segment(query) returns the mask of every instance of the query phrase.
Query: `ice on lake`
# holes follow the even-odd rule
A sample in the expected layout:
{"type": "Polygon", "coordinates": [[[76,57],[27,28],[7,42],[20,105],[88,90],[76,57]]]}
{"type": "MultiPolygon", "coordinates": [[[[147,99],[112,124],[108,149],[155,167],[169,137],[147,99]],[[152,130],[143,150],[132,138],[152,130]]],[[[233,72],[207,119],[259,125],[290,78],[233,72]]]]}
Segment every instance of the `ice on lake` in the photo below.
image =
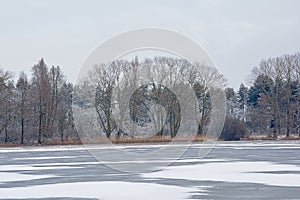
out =
{"type": "MultiPolygon", "coordinates": [[[[159,165],[170,161],[162,159],[150,159],[133,160],[129,158],[125,161],[115,161],[115,165],[125,164],[137,168],[146,165],[153,166],[153,170],[149,172],[137,173],[126,173],[110,168],[108,162],[100,162],[93,157],[81,146],[57,147],[13,148],[0,148],[0,199],[46,199],[51,198],[62,199],[67,198],[76,199],[80,198],[85,199],[164,199],[231,199],[235,198],[242,199],[298,199],[300,188],[300,143],[291,141],[286,142],[222,142],[217,144],[207,157],[199,160],[197,152],[206,146],[200,143],[196,143],[190,146],[183,156],[164,168],[159,165]]],[[[145,152],[160,149],[162,145],[155,144],[153,145],[122,145],[117,148],[140,152],[145,152]]],[[[101,147],[98,151],[110,151],[110,147],[101,147]]],[[[172,148],[177,149],[181,144],[175,144],[172,148]]]]}

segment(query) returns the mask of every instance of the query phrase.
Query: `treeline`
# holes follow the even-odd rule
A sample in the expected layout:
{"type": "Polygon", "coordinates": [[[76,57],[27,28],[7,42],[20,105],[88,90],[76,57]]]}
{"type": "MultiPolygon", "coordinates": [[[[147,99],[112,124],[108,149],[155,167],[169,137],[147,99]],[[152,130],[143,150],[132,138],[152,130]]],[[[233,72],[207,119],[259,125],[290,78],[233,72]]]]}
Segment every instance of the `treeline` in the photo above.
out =
{"type": "MultiPolygon", "coordinates": [[[[224,90],[226,81],[216,68],[203,64],[195,63],[191,64],[187,60],[170,57],[161,57],[147,58],[141,61],[136,57],[133,61],[123,60],[119,60],[109,63],[103,63],[92,67],[75,88],[74,108],[80,119],[78,125],[79,131],[84,138],[91,138],[98,139],[93,134],[92,127],[99,127],[107,138],[119,138],[130,137],[135,138],[156,137],[173,138],[180,134],[180,137],[187,137],[197,132],[197,135],[206,136],[208,131],[208,126],[211,119],[212,103],[211,93],[213,89],[216,95],[218,90],[224,90]],[[196,116],[199,116],[196,122],[196,116]],[[186,120],[192,117],[193,116],[191,120],[186,120]]],[[[225,95],[219,99],[215,98],[215,102],[219,101],[224,103],[225,95]]]]}
{"type": "Polygon", "coordinates": [[[31,79],[28,80],[27,75],[23,72],[20,73],[18,80],[14,83],[12,73],[1,70],[0,71],[0,143],[37,144],[49,144],[54,142],[57,140],[63,141],[73,139],[78,139],[75,128],[72,110],[73,86],[71,83],[66,82],[65,78],[60,68],[53,66],[49,69],[42,58],[38,63],[31,68],[32,73],[31,79]]]}
{"type": "MultiPolygon", "coordinates": [[[[25,73],[21,72],[16,82],[14,82],[13,74],[0,69],[0,143],[33,144],[50,144],[64,142],[80,142],[79,132],[84,132],[87,126],[91,126],[89,113],[81,119],[75,128],[74,109],[80,110],[91,109],[96,110],[96,121],[107,137],[128,137],[129,133],[117,124],[112,113],[113,105],[113,90],[122,74],[126,71],[134,69],[141,65],[147,65],[150,70],[156,70],[158,77],[165,77],[156,85],[145,85],[137,89],[131,96],[129,105],[130,111],[130,117],[138,126],[147,127],[149,123],[153,123],[158,131],[156,136],[175,137],[180,125],[180,112],[178,101],[170,89],[162,86],[169,81],[179,80],[179,77],[184,77],[188,84],[193,90],[197,98],[200,117],[198,123],[197,131],[198,135],[205,136],[211,115],[211,100],[209,88],[212,85],[225,89],[227,110],[225,123],[220,139],[229,140],[237,140],[254,134],[263,135],[275,138],[282,134],[288,137],[296,135],[300,137],[300,54],[284,55],[264,60],[253,70],[248,88],[242,83],[237,92],[232,88],[225,88],[226,81],[222,75],[214,68],[197,64],[191,64],[184,60],[166,57],[157,57],[140,61],[136,57],[133,61],[119,60],[111,63],[94,66],[88,77],[78,85],[74,86],[67,81],[60,68],[53,66],[49,68],[42,59],[31,68],[30,80],[25,73]],[[166,115],[162,112],[163,106],[166,111],[166,115]],[[152,107],[158,103],[161,107],[152,107]],[[153,68],[157,65],[161,68],[153,68]],[[153,108],[159,109],[153,112],[153,108]],[[151,112],[157,114],[151,116],[151,112]]],[[[84,133],[86,137],[92,138],[94,133],[84,133]]],[[[132,132],[138,132],[139,129],[133,129],[132,132]]],[[[121,118],[122,113],[118,113],[121,118]]]]}
{"type": "Polygon", "coordinates": [[[226,88],[227,108],[227,123],[224,128],[230,129],[236,134],[227,137],[238,138],[247,134],[257,134],[275,138],[284,135],[287,137],[294,136],[300,136],[300,53],[289,54],[263,60],[261,62],[258,66],[253,69],[251,77],[251,81],[250,87],[246,87],[242,83],[237,91],[235,91],[231,88],[226,88]]]}
{"type": "MultiPolygon", "coordinates": [[[[199,111],[200,117],[197,127],[198,135],[205,135],[207,125],[210,119],[211,103],[209,91],[209,86],[225,87],[225,78],[214,68],[198,64],[192,65],[187,60],[164,57],[155,57],[141,62],[136,57],[133,61],[119,60],[111,63],[94,66],[93,70],[88,73],[89,77],[79,84],[74,86],[67,81],[60,68],[53,66],[49,68],[42,59],[31,68],[31,77],[29,81],[24,71],[19,76],[15,84],[11,72],[0,71],[0,96],[1,100],[0,111],[0,143],[33,144],[52,144],[65,142],[73,143],[83,139],[96,141],[99,136],[99,127],[104,131],[106,138],[117,137],[128,138],[135,134],[139,136],[145,134],[139,131],[147,129],[149,123],[154,124],[157,137],[175,137],[179,130],[180,125],[180,111],[178,101],[170,89],[164,86],[167,80],[175,83],[182,79],[190,85],[197,97],[199,111]],[[151,70],[158,70],[152,78],[162,78],[155,84],[145,85],[140,87],[132,94],[129,102],[130,118],[137,124],[129,131],[117,125],[112,109],[114,108],[112,94],[116,82],[121,77],[123,72],[136,68],[141,65],[147,65],[149,70],[144,73],[152,74],[151,70]],[[74,116],[78,118],[76,128],[74,116]],[[96,110],[97,116],[93,116],[92,112],[96,110]],[[74,115],[73,111],[77,111],[77,115],[74,115]],[[159,107],[153,107],[156,103],[159,107]],[[141,130],[135,127],[142,127],[141,130]]],[[[134,74],[127,74],[129,79],[135,77],[134,74]]],[[[186,90],[184,86],[181,90],[182,96],[186,90]]],[[[124,109],[118,114],[122,116],[124,109]]],[[[189,129],[191,124],[185,124],[189,129]]],[[[188,99],[186,95],[182,97],[188,99]]],[[[191,134],[187,132],[183,134],[191,134]]]]}

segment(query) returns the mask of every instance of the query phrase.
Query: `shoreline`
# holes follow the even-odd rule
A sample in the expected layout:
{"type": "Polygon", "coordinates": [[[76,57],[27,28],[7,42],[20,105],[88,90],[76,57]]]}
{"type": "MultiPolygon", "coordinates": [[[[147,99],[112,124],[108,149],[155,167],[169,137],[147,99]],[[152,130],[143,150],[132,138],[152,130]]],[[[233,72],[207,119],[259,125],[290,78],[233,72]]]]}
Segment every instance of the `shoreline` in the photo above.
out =
{"type": "MultiPolygon", "coordinates": [[[[26,144],[4,143],[0,143],[0,148],[23,147],[41,147],[70,146],[74,146],[97,145],[103,145],[107,144],[108,145],[112,144],[117,145],[124,145],[128,144],[137,145],[160,144],[167,144],[171,142],[181,144],[188,142],[193,143],[200,143],[198,144],[204,143],[208,140],[207,138],[200,136],[202,137],[197,137],[193,139],[181,138],[174,139],[168,138],[149,138],[145,139],[141,138],[140,139],[136,138],[132,139],[127,138],[119,139],[111,139],[110,142],[106,141],[99,141],[91,143],[85,143],[77,140],[75,141],[68,141],[51,143],[37,144],[26,144]]],[[[293,136],[291,137],[280,137],[276,138],[264,136],[251,136],[253,137],[241,138],[238,140],[225,140],[219,139],[215,142],[229,142],[227,143],[234,142],[248,142],[255,141],[259,142],[270,141],[268,142],[275,141],[300,141],[300,137],[293,136]]],[[[216,139],[211,139],[214,140],[216,139]]]]}

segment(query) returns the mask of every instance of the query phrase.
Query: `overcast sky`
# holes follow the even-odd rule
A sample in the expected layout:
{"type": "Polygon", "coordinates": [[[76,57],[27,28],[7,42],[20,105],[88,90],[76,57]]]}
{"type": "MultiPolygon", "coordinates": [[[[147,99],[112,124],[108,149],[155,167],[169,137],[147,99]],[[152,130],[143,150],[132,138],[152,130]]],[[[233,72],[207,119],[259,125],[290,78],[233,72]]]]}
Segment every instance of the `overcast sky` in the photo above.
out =
{"type": "Polygon", "coordinates": [[[105,40],[121,32],[144,27],[158,27],[176,30],[192,38],[205,48],[219,70],[228,80],[228,85],[238,89],[241,82],[245,82],[247,75],[251,74],[251,69],[259,63],[261,59],[286,53],[293,53],[300,50],[300,1],[294,0],[250,0],[246,1],[236,0],[208,0],[204,1],[198,0],[165,1],[161,0],[144,1],[140,0],[132,1],[90,1],[36,0],[32,1],[0,0],[0,67],[17,73],[23,70],[30,73],[30,67],[43,57],[48,65],[60,65],[68,79],[73,82],[81,65],[90,52],[105,40]]]}

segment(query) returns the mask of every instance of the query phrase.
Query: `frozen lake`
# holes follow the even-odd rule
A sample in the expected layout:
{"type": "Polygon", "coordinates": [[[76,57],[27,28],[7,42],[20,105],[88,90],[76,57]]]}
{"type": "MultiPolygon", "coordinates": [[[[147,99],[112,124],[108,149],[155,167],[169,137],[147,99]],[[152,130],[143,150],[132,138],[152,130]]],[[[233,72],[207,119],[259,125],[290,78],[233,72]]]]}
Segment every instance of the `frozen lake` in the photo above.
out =
{"type": "MultiPolygon", "coordinates": [[[[300,199],[300,142],[286,141],[288,142],[219,142],[211,152],[203,159],[198,159],[198,151],[206,147],[199,143],[194,144],[186,151],[184,155],[167,167],[160,167],[159,163],[164,163],[166,159],[134,160],[128,158],[126,162],[109,162],[99,162],[83,147],[74,146],[66,147],[5,148],[0,148],[0,199],[103,199],[107,200],[124,199],[136,200],[147,199],[169,200],[190,199],[300,199]],[[130,167],[141,168],[148,165],[154,169],[148,172],[134,173],[125,173],[111,168],[112,164],[118,165],[125,164],[130,167]]],[[[161,148],[161,145],[125,145],[120,148],[134,152],[148,152],[161,148]]],[[[110,148],[99,148],[99,152],[111,152],[110,148]]],[[[175,152],[179,144],[168,147],[175,152]]]]}

